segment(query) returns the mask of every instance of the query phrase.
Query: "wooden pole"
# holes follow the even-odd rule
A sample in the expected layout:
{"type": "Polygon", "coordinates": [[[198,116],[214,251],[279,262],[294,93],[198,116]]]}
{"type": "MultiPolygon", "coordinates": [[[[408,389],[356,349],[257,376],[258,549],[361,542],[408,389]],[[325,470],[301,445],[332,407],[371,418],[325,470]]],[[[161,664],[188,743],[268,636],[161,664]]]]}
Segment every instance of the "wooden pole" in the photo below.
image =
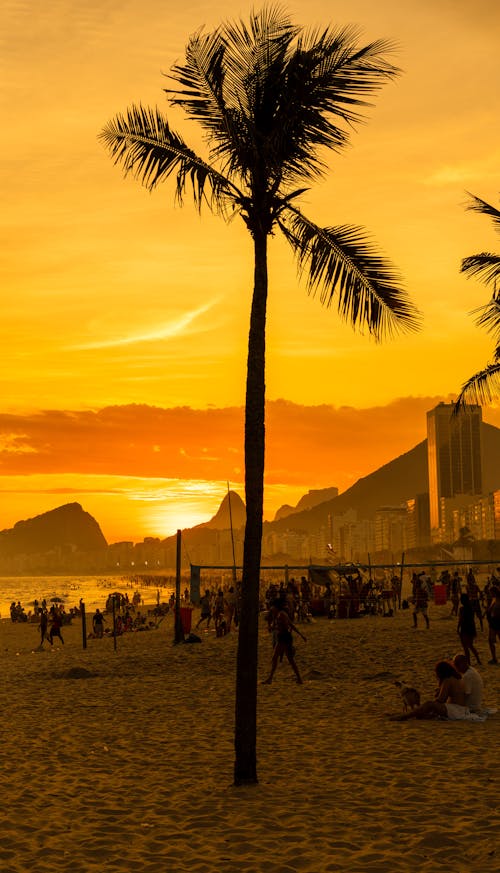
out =
{"type": "Polygon", "coordinates": [[[116,652],[117,646],[116,622],[116,599],[114,595],[112,598],[112,607],[113,629],[113,643],[114,649],[116,652]]]}
{"type": "Polygon", "coordinates": [[[85,604],[81,600],[80,603],[81,620],[82,626],[82,639],[83,649],[87,648],[86,620],[85,604]]]}
{"type": "Polygon", "coordinates": [[[184,641],[184,636],[181,619],[180,610],[180,594],[181,572],[181,530],[177,530],[176,551],[176,578],[175,601],[174,632],[174,645],[184,641]]]}
{"type": "Polygon", "coordinates": [[[398,601],[398,605],[401,609],[402,591],[403,577],[404,569],[405,553],[403,550],[401,559],[400,580],[400,587],[398,601]]]}
{"type": "Polygon", "coordinates": [[[235,583],[237,578],[236,569],[235,546],[234,541],[234,536],[232,516],[231,498],[230,494],[229,481],[227,481],[228,503],[229,511],[230,527],[232,550],[233,563],[232,572],[232,579],[235,583]]]}

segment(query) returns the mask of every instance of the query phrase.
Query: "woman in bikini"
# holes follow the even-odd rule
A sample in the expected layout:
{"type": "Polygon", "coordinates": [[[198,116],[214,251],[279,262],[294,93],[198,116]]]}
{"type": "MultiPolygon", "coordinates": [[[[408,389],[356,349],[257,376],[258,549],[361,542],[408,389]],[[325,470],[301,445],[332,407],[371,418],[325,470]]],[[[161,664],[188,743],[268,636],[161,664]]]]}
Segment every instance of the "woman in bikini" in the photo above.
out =
{"type": "Polygon", "coordinates": [[[282,601],[276,601],[273,607],[274,628],[270,627],[276,633],[276,643],[274,647],[271,665],[271,670],[269,676],[262,684],[271,684],[279,660],[285,654],[295,674],[297,683],[302,685],[302,680],[294,657],[295,649],[294,651],[292,632],[293,630],[306,642],[305,637],[294,625],[285,609],[282,601]]]}

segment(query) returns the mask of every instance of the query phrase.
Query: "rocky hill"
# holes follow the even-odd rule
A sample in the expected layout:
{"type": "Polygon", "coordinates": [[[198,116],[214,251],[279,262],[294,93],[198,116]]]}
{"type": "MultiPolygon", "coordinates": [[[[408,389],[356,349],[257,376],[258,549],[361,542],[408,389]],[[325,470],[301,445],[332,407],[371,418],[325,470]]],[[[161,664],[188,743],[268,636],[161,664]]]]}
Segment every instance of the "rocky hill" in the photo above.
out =
{"type": "Polygon", "coordinates": [[[0,531],[0,559],[7,558],[22,554],[29,555],[46,553],[52,550],[63,549],[81,552],[91,552],[106,548],[107,542],[96,520],[77,503],[69,503],[30,519],[17,522],[13,528],[0,531]]]}
{"type": "Polygon", "coordinates": [[[200,524],[191,530],[197,530],[205,528],[220,530],[229,530],[232,522],[233,529],[238,529],[244,526],[246,521],[246,510],[244,502],[236,492],[230,491],[224,498],[215,516],[207,522],[200,524]]]}
{"type": "Polygon", "coordinates": [[[276,512],[274,520],[278,520],[300,511],[308,509],[334,498],[338,495],[338,488],[334,487],[319,489],[311,489],[304,495],[299,500],[295,507],[286,504],[280,507],[276,512]]]}

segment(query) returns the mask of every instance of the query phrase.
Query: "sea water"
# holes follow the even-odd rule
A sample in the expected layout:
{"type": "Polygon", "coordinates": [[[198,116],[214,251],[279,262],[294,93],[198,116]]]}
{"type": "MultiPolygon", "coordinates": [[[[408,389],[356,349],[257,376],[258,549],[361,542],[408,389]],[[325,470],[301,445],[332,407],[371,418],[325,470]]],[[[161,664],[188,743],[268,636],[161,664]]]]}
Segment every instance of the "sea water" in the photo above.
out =
{"type": "Polygon", "coordinates": [[[84,602],[87,612],[105,608],[106,600],[112,592],[128,593],[130,601],[135,591],[139,592],[144,604],[156,604],[159,590],[161,603],[167,601],[175,588],[175,581],[170,577],[150,577],[147,582],[139,577],[111,576],[68,576],[0,577],[0,618],[5,619],[10,618],[10,603],[20,601],[26,613],[33,612],[33,604],[36,599],[40,604],[44,598],[49,606],[54,598],[62,599],[66,611],[79,604],[80,600],[84,602]]]}

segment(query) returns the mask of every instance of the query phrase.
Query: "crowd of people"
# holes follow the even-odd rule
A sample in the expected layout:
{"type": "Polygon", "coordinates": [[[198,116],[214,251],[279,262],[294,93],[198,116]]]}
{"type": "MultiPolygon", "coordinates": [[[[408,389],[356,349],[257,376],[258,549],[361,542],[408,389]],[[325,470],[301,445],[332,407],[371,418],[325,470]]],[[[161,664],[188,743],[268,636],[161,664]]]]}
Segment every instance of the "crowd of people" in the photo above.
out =
{"type": "MultiPolygon", "coordinates": [[[[451,601],[451,616],[457,617],[457,633],[461,642],[467,662],[471,664],[471,653],[474,657],[477,664],[481,664],[481,658],[476,645],[478,636],[477,621],[481,632],[484,632],[484,619],[486,619],[488,630],[488,643],[491,655],[490,664],[498,663],[496,647],[497,641],[500,637],[500,566],[487,580],[482,590],[471,567],[467,572],[464,581],[457,570],[452,573],[444,569],[437,582],[446,590],[446,599],[451,601]]],[[[428,629],[430,625],[428,611],[429,602],[434,587],[429,575],[424,572],[418,574],[414,573],[412,579],[413,625],[417,627],[418,615],[422,615],[428,629]]]]}

